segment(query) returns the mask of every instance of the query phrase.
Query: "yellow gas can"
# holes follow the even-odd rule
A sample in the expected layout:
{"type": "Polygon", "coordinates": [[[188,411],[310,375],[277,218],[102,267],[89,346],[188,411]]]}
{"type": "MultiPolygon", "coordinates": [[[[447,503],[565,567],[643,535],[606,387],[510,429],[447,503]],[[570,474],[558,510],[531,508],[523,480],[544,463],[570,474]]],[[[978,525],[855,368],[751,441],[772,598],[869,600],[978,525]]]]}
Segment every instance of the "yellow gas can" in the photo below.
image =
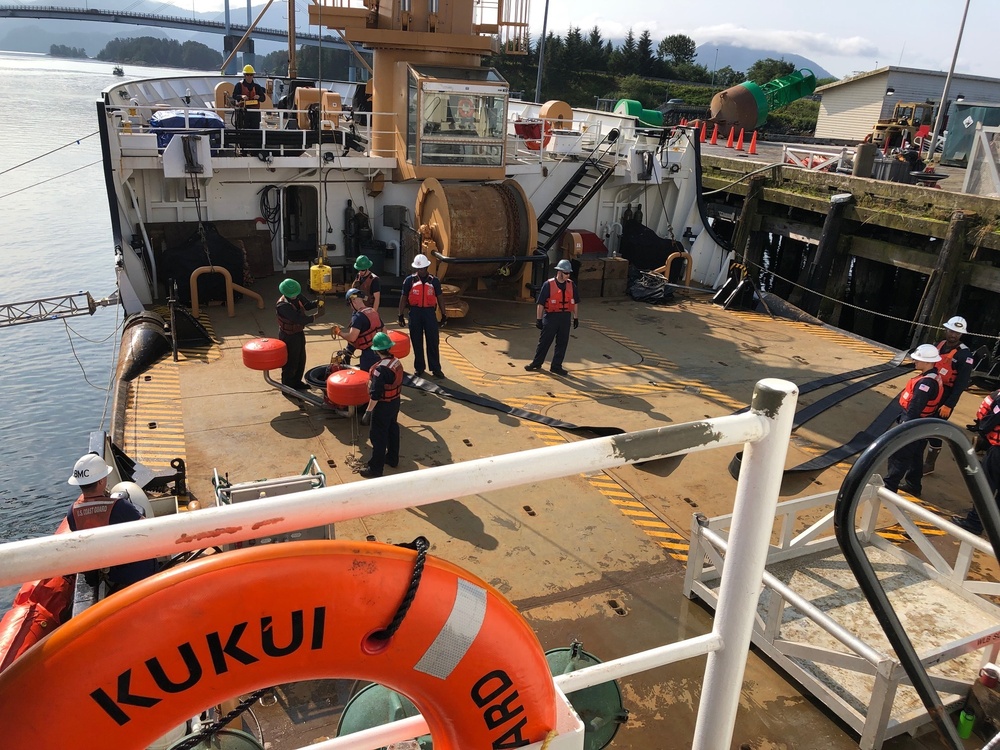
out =
{"type": "Polygon", "coordinates": [[[332,270],[330,266],[325,264],[322,259],[318,259],[316,264],[312,265],[310,269],[310,288],[317,293],[327,293],[333,290],[332,274],[332,270]]]}

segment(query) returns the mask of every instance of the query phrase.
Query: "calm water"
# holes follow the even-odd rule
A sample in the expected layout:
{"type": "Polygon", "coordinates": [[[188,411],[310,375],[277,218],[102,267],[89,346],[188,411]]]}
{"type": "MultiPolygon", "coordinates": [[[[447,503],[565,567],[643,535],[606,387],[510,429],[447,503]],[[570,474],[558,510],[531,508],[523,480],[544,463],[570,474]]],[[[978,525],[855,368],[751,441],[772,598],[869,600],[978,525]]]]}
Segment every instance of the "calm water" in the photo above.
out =
{"type": "MultiPolygon", "coordinates": [[[[101,90],[115,83],[110,63],[55,59],[44,56],[0,52],[0,101],[4,101],[4,121],[0,133],[0,173],[68,143],[72,145],[0,176],[0,210],[5,220],[0,235],[0,304],[87,291],[97,300],[114,292],[114,255],[99,143],[97,131],[96,102],[101,90]]],[[[123,318],[119,307],[108,307],[89,316],[0,328],[0,541],[18,540],[52,533],[76,495],[66,481],[75,460],[87,450],[90,431],[108,427],[102,420],[108,395],[107,386],[117,352],[117,330],[123,318]]],[[[143,77],[168,72],[155,69],[127,67],[126,76],[143,77]]],[[[15,589],[0,589],[0,613],[8,606],[15,589]]]]}

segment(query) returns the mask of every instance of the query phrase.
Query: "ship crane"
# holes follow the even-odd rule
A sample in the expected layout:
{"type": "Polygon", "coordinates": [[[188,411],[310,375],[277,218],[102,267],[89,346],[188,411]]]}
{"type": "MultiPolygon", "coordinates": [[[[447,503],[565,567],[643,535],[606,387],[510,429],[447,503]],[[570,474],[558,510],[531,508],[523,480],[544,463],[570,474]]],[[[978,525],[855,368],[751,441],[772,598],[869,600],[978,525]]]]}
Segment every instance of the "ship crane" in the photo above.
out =
{"type": "Polygon", "coordinates": [[[118,304],[119,298],[117,293],[96,301],[89,292],[80,292],[75,294],[55,296],[7,304],[0,303],[0,327],[8,327],[22,324],[94,314],[99,307],[105,307],[118,304]]]}

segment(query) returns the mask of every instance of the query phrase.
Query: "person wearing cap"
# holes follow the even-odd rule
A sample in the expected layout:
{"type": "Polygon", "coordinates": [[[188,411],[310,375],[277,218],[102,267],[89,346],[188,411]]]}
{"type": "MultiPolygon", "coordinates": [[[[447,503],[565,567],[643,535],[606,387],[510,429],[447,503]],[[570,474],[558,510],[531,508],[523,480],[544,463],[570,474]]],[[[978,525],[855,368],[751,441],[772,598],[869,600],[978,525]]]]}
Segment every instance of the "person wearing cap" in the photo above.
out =
{"type": "MultiPolygon", "coordinates": [[[[936,416],[945,420],[949,419],[962,394],[970,384],[974,365],[973,353],[966,344],[961,343],[960,339],[967,331],[967,322],[962,316],[953,316],[943,325],[946,331],[944,340],[937,342],[936,346],[942,358],[937,367],[942,376],[944,391],[936,416]]],[[[924,461],[923,470],[924,475],[931,474],[942,448],[942,441],[938,438],[929,438],[928,443],[928,451],[924,461]]]]}
{"type": "MultiPolygon", "coordinates": [[[[920,418],[935,416],[944,392],[942,376],[935,366],[940,362],[941,356],[934,344],[921,344],[911,354],[917,373],[910,380],[897,400],[903,412],[897,420],[897,424],[920,418]]],[[[921,490],[923,456],[926,440],[918,440],[904,446],[888,458],[888,469],[884,479],[884,486],[894,492],[900,489],[919,497],[921,490]]]]}
{"type": "Polygon", "coordinates": [[[566,352],[571,328],[576,329],[579,324],[579,295],[577,286],[570,278],[572,263],[564,258],[555,265],[555,277],[550,279],[543,284],[536,299],[536,327],[541,331],[534,356],[531,362],[525,366],[525,370],[532,371],[540,369],[554,340],[555,346],[550,369],[552,373],[564,376],[569,374],[562,366],[566,352]]]}
{"type": "Polygon", "coordinates": [[[306,365],[306,343],[304,331],[305,326],[313,322],[317,311],[316,303],[307,299],[302,295],[300,283],[287,277],[279,285],[280,296],[276,304],[276,312],[279,330],[278,338],[286,344],[287,352],[286,364],[282,367],[281,382],[284,386],[297,390],[306,390],[309,386],[302,380],[306,365]]]}
{"type": "Polygon", "coordinates": [[[366,304],[363,291],[357,288],[352,288],[347,291],[346,296],[347,303],[353,311],[348,330],[344,332],[338,324],[333,327],[333,334],[335,338],[339,337],[348,342],[347,351],[348,359],[356,349],[361,351],[359,365],[361,369],[368,370],[379,361],[379,356],[371,347],[374,337],[383,330],[384,326],[380,317],[374,309],[366,304]]]}
{"type": "Polygon", "coordinates": [[[266,91],[264,87],[254,82],[255,70],[250,64],[243,67],[243,79],[235,84],[232,96],[236,105],[234,126],[239,129],[246,128],[259,128],[261,119],[260,108],[266,97],[266,91]]]}
{"type": "Polygon", "coordinates": [[[351,286],[362,291],[366,305],[378,312],[381,294],[379,277],[371,272],[373,263],[366,255],[359,255],[354,262],[354,268],[358,272],[351,286]]]}
{"type": "Polygon", "coordinates": [[[404,279],[400,299],[398,321],[400,325],[405,325],[404,311],[409,307],[409,333],[414,356],[414,364],[415,376],[422,377],[424,373],[427,364],[434,377],[443,379],[444,375],[441,369],[439,347],[439,328],[448,325],[443,304],[441,283],[438,278],[429,273],[430,261],[424,254],[417,254],[411,265],[415,272],[404,279]],[[424,348],[426,338],[426,362],[424,348]],[[437,316],[440,311],[440,325],[437,316]]]}
{"type": "MultiPolygon", "coordinates": [[[[67,521],[71,531],[93,529],[108,525],[140,520],[143,516],[142,512],[125,497],[110,496],[107,491],[108,481],[112,469],[97,453],[89,453],[78,459],[67,484],[80,487],[81,494],[72,505],[67,514],[67,521]]],[[[104,569],[84,572],[87,583],[95,588],[102,582],[106,582],[109,594],[156,572],[156,558],[117,565],[104,569]]]]}
{"type": "MultiPolygon", "coordinates": [[[[976,432],[989,446],[981,462],[984,475],[995,500],[997,490],[1000,489],[1000,388],[986,396],[979,407],[973,424],[966,427],[976,432]]],[[[951,516],[952,522],[964,529],[975,534],[982,534],[983,524],[977,511],[974,506],[965,516],[951,516]]]]}
{"type": "Polygon", "coordinates": [[[367,410],[360,420],[363,425],[370,425],[371,457],[359,473],[364,478],[374,478],[382,476],[385,466],[397,467],[399,460],[400,434],[398,420],[400,405],[400,395],[404,372],[402,364],[390,351],[393,343],[389,336],[382,331],[374,336],[371,348],[380,358],[370,369],[368,388],[370,399],[367,410]]]}

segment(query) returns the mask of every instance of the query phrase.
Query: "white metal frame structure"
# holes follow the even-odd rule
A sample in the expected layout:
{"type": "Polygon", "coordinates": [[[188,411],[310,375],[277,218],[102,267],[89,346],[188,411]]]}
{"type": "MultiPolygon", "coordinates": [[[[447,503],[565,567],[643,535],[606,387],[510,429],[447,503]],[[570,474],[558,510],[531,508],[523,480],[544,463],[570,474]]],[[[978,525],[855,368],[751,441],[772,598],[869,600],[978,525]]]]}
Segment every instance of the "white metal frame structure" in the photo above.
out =
{"type": "Polygon", "coordinates": [[[1000,196],[1000,127],[984,127],[981,123],[977,125],[972,148],[968,158],[966,172],[962,192],[991,197],[1000,196]]]}
{"type": "MultiPolygon", "coordinates": [[[[711,633],[616,659],[556,678],[560,735],[528,749],[583,750],[582,724],[571,711],[574,727],[567,726],[565,693],[692,657],[708,655],[692,749],[717,750],[731,745],[761,584],[798,394],[792,382],[767,378],[758,382],[746,413],[485,458],[377,479],[116,525],[0,545],[0,586],[202,548],[206,537],[221,545],[253,539],[255,524],[267,522],[271,535],[540,481],[715,448],[743,445],[744,455],[730,526],[729,548],[742,562],[725,570],[718,596],[718,610],[711,633]]],[[[314,745],[309,748],[367,750],[426,734],[426,724],[420,716],[314,745]]]]}
{"type": "MultiPolygon", "coordinates": [[[[752,642],[860,734],[861,750],[878,750],[886,739],[912,731],[931,720],[923,709],[893,711],[898,689],[910,682],[897,658],[865,641],[857,632],[880,627],[867,604],[864,609],[872,625],[839,622],[766,569],[763,575],[764,593],[761,597],[752,642]],[[870,695],[859,695],[855,701],[844,700],[851,688],[831,685],[829,668],[875,677],[870,695]],[[838,642],[838,647],[822,647],[789,633],[789,622],[807,618],[838,642]],[[868,708],[859,712],[858,703],[868,708]]],[[[924,508],[884,488],[877,474],[865,489],[857,533],[863,544],[908,567],[976,612],[979,618],[993,624],[934,648],[917,648],[925,670],[980,650],[984,652],[980,665],[995,660],[1000,652],[1000,609],[981,597],[1000,595],[1000,583],[968,579],[974,551],[995,557],[989,542],[964,530],[924,508]],[[949,563],[935,547],[925,529],[953,536],[960,542],[954,562],[949,563]],[[917,548],[919,556],[906,551],[877,533],[895,521],[917,548]]],[[[808,570],[808,557],[843,560],[833,530],[833,505],[838,493],[829,492],[779,503],[775,519],[775,542],[771,545],[766,565],[773,568],[792,561],[808,570]],[[802,519],[819,516],[811,525],[802,519]]],[[[696,596],[717,609],[720,569],[724,580],[733,516],[695,517],[684,589],[687,596],[696,596]]],[[[932,681],[949,708],[963,702],[976,670],[966,682],[931,673],[932,681]]],[[[962,612],[954,612],[954,618],[961,620],[962,612]]]]}

